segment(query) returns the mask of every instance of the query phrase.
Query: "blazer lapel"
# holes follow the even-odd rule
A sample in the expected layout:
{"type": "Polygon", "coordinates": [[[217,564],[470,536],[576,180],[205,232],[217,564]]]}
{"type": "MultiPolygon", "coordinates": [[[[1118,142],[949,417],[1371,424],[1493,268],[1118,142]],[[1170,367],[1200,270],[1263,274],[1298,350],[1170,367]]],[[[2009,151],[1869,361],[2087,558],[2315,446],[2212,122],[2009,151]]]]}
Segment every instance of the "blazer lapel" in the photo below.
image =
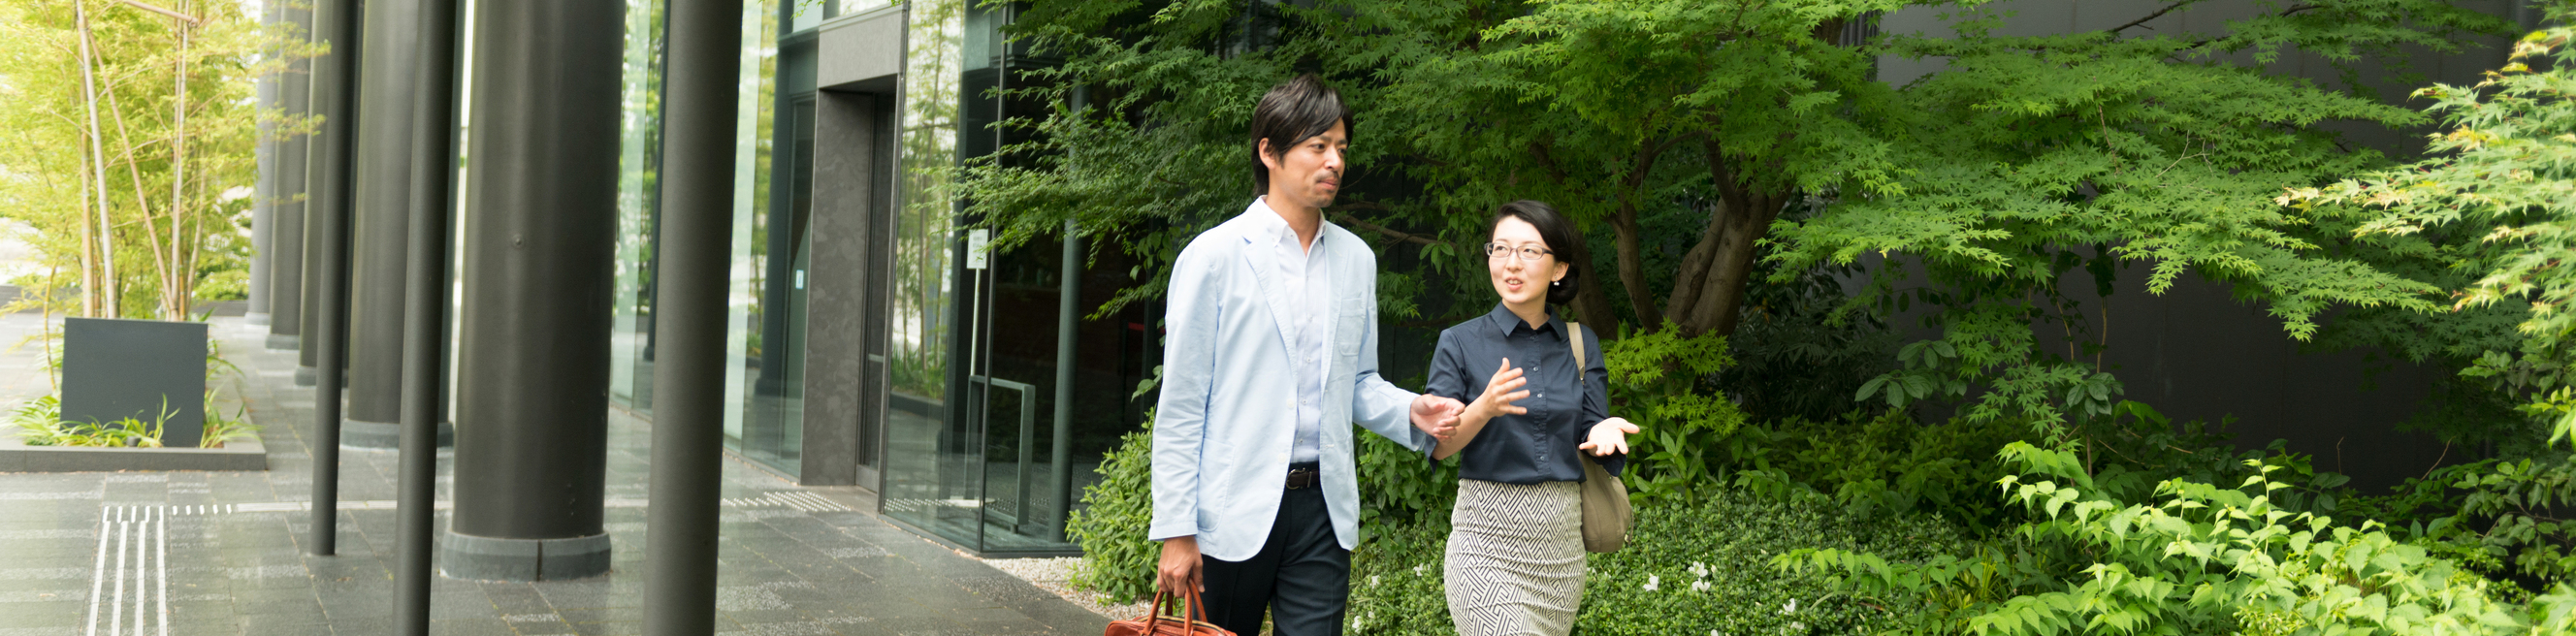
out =
{"type": "Polygon", "coordinates": [[[1276,237],[1257,232],[1247,237],[1247,244],[1242,252],[1247,265],[1252,270],[1259,285],[1259,293],[1273,318],[1279,340],[1291,361],[1295,358],[1295,343],[1291,336],[1294,332],[1291,312],[1297,309],[1289,296],[1289,289],[1279,275],[1276,237]]]}

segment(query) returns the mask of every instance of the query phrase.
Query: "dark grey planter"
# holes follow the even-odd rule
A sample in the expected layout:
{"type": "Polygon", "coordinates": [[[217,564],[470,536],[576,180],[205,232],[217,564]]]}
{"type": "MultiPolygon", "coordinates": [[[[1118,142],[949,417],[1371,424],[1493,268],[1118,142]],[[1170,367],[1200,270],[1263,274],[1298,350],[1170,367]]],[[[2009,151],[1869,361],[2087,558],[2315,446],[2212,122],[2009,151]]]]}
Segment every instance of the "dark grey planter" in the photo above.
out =
{"type": "Polygon", "coordinates": [[[143,449],[152,452],[198,447],[203,431],[208,328],[205,323],[73,317],[65,319],[61,416],[68,423],[106,423],[130,417],[149,424],[168,411],[172,415],[161,421],[163,449],[143,449]]]}

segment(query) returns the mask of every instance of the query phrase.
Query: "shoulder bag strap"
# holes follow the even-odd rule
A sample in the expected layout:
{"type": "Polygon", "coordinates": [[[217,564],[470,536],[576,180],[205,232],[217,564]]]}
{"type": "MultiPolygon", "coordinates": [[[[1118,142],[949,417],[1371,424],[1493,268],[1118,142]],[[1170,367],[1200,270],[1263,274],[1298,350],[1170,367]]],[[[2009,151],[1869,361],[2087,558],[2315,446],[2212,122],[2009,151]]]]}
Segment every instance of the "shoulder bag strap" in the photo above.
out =
{"type": "Polygon", "coordinates": [[[1588,366],[1583,339],[1583,331],[1579,323],[1568,322],[1568,336],[1574,357],[1578,365],[1577,375],[1578,379],[1578,386],[1581,386],[1581,378],[1588,366]]]}

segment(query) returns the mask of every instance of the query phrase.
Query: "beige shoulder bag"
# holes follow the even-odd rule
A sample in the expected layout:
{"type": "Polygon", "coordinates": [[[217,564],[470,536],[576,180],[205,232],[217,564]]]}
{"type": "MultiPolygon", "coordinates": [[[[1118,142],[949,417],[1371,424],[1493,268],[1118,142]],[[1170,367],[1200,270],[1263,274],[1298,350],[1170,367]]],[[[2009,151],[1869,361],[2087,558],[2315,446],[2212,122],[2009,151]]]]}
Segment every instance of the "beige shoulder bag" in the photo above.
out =
{"type": "MultiPolygon", "coordinates": [[[[1584,468],[1585,478],[1581,485],[1582,515],[1582,535],[1586,551],[1599,553],[1614,552],[1624,546],[1633,514],[1628,494],[1621,480],[1607,472],[1596,459],[1578,450],[1579,462],[1584,468]]],[[[1569,339],[1577,365],[1578,388],[1589,390],[1583,383],[1583,376],[1588,365],[1583,338],[1583,330],[1578,323],[1567,323],[1569,339]]]]}

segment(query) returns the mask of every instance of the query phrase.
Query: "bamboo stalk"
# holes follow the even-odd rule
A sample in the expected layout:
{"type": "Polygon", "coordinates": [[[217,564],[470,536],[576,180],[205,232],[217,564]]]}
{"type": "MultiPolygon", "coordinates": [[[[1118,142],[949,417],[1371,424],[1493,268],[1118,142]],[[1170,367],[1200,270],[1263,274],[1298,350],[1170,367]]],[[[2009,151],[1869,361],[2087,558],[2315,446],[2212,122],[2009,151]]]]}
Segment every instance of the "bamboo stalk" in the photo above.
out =
{"type": "MultiPolygon", "coordinates": [[[[185,209],[182,196],[187,177],[186,163],[188,78],[187,65],[192,25],[197,21],[183,14],[165,12],[175,19],[178,43],[175,61],[172,149],[169,257],[162,279],[164,320],[187,320],[186,296],[180,267],[182,239],[181,224],[185,209]]],[[[152,8],[148,5],[126,0],[130,4],[152,8]]],[[[189,7],[183,2],[180,7],[183,12],[189,7]]]]}
{"type": "MultiPolygon", "coordinates": [[[[84,232],[84,242],[112,236],[107,195],[105,155],[103,149],[103,131],[97,113],[98,97],[94,65],[96,58],[85,9],[86,0],[74,0],[75,18],[79,39],[83,86],[89,131],[98,221],[94,238],[89,230],[84,232]]],[[[114,317],[116,312],[113,289],[115,280],[112,241],[99,239],[91,262],[84,267],[85,313],[91,316],[114,317]],[[93,278],[94,271],[104,274],[93,278]]],[[[84,225],[88,225],[88,215],[84,212],[84,225]]]]}
{"type": "MultiPolygon", "coordinates": [[[[121,144],[124,148],[122,155],[134,189],[138,211],[138,223],[146,232],[145,252],[150,255],[157,270],[155,276],[164,276],[169,265],[158,247],[160,240],[154,214],[149,207],[150,199],[145,192],[140,176],[139,157],[135,156],[140,146],[131,141],[130,130],[122,113],[121,103],[112,89],[104,92],[110,116],[116,124],[121,144]]],[[[121,280],[110,280],[118,286],[118,293],[110,296],[111,302],[116,304],[114,317],[121,317],[121,280]]],[[[111,241],[114,226],[111,219],[108,226],[111,241]]],[[[156,299],[155,305],[166,304],[156,299]]]]}

